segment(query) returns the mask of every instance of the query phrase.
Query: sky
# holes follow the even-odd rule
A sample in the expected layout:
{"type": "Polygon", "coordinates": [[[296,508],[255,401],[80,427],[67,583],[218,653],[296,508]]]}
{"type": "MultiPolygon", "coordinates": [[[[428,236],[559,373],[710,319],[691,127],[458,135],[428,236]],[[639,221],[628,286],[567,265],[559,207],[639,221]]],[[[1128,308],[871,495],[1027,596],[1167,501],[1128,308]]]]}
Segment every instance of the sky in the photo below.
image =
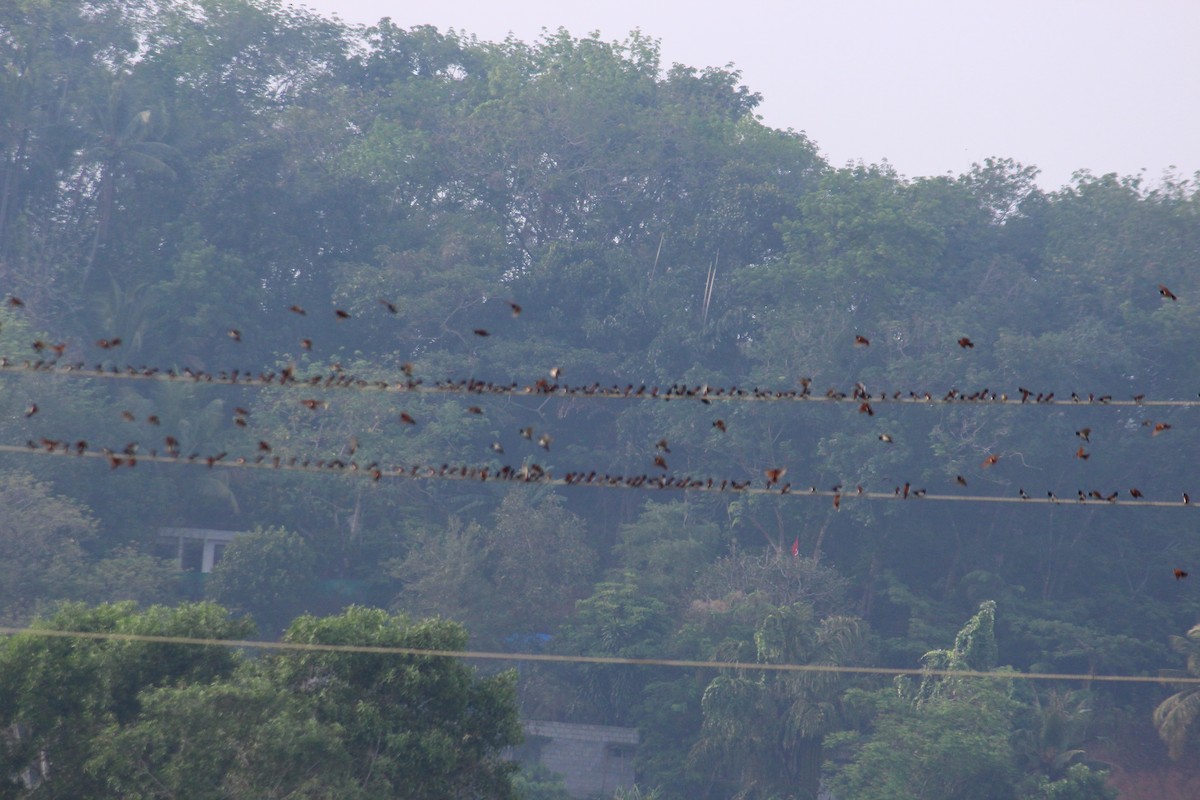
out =
{"type": "Polygon", "coordinates": [[[664,66],[677,62],[696,67],[734,65],[745,84],[765,98],[758,110],[765,125],[806,132],[831,164],[887,162],[906,177],[961,173],[988,157],[1010,158],[1043,170],[1038,182],[1050,190],[1068,184],[1075,170],[1143,176],[1153,186],[1171,166],[1183,178],[1200,170],[1200,3],[1195,0],[989,0],[743,0],[737,3],[708,4],[675,0],[613,0],[585,3],[569,0],[460,0],[453,2],[366,0],[304,0],[304,5],[325,16],[337,13],[345,22],[370,24],[387,15],[400,27],[428,24],[498,42],[511,33],[526,42],[562,26],[578,37],[598,30],[604,40],[622,40],[635,28],[660,41],[664,66]]]}

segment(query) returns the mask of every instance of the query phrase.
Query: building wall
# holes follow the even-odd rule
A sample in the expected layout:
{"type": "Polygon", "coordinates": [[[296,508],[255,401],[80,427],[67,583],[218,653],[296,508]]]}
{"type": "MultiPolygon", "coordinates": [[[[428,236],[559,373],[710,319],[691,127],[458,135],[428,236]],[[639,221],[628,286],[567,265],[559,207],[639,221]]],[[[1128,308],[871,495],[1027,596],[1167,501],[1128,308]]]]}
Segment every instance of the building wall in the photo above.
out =
{"type": "Polygon", "coordinates": [[[619,788],[630,789],[635,783],[633,759],[639,739],[638,730],[630,728],[530,720],[522,722],[526,735],[543,740],[539,748],[539,760],[546,768],[563,775],[567,790],[574,798],[585,798],[595,793],[610,794],[619,788]]]}

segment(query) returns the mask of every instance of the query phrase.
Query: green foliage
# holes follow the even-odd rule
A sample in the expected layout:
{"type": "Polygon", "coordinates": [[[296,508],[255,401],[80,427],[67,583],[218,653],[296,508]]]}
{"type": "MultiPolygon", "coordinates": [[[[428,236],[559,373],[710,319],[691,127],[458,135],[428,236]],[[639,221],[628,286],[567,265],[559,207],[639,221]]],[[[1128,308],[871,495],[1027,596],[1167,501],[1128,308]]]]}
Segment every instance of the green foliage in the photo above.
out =
{"type": "Polygon", "coordinates": [[[85,505],[53,493],[53,487],[24,472],[0,472],[0,618],[11,622],[27,620],[38,603],[69,598],[75,593],[72,587],[84,577],[84,544],[95,535],[97,523],[85,505]]]}
{"type": "MultiPolygon", "coordinates": [[[[244,662],[230,648],[148,642],[50,638],[30,632],[6,640],[0,648],[0,723],[16,734],[4,737],[0,765],[6,776],[25,775],[40,797],[236,797],[375,798],[516,797],[502,750],[520,741],[512,673],[481,677],[451,658],[293,651],[244,662]]],[[[211,603],[135,611],[131,603],[90,608],[70,605],[36,628],[223,639],[248,637],[250,625],[211,603]]],[[[414,624],[381,611],[353,607],[337,618],[300,617],[287,632],[289,642],[461,650],[466,633],[454,623],[431,621],[414,624]]],[[[5,796],[24,796],[12,782],[5,796]]]]}
{"type": "Polygon", "coordinates": [[[215,602],[256,619],[265,630],[277,633],[283,630],[294,617],[307,610],[304,604],[311,599],[315,581],[316,556],[301,536],[280,528],[258,528],[253,531],[237,536],[227,545],[223,556],[213,570],[205,587],[206,592],[215,602]]]}
{"type": "MultiPolygon", "coordinates": [[[[1200,716],[1200,691],[1195,684],[1179,684],[1177,692],[1161,702],[1154,710],[1153,720],[1161,738],[1168,746],[1170,756],[1174,759],[1181,758],[1190,739],[1195,725],[1200,716]]],[[[1173,634],[1170,641],[1172,649],[1186,659],[1186,670],[1160,670],[1164,678],[1175,677],[1193,679],[1200,676],[1200,625],[1195,625],[1182,637],[1173,634]]]]}

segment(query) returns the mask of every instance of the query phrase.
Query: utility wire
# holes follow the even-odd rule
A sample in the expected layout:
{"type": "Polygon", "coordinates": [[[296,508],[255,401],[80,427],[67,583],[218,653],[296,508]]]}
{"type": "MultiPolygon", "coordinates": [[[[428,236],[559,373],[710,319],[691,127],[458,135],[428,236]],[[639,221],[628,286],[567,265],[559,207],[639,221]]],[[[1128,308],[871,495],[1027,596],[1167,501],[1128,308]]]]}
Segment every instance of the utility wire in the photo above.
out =
{"type": "Polygon", "coordinates": [[[1192,508],[1190,497],[1177,501],[1082,497],[1011,497],[967,494],[959,495],[931,494],[918,490],[905,495],[898,489],[890,492],[797,488],[787,483],[775,489],[753,486],[751,481],[673,476],[625,475],[574,471],[555,478],[552,472],[532,463],[518,467],[439,466],[366,466],[334,459],[319,466],[303,463],[290,463],[279,457],[232,457],[223,453],[219,457],[128,454],[96,449],[74,450],[66,443],[56,443],[52,449],[32,442],[26,445],[0,445],[0,452],[18,454],[107,460],[112,469],[128,468],[144,462],[195,466],[213,469],[250,469],[334,476],[351,476],[378,481],[384,478],[427,480],[454,480],[476,482],[524,483],[555,486],[657,491],[692,491],[716,494],[765,495],[793,498],[825,498],[837,506],[858,500],[895,501],[909,503],[951,502],[975,502],[1076,507],[1123,507],[1192,508]]]}
{"type": "Polygon", "coordinates": [[[716,402],[784,402],[866,404],[873,410],[876,405],[943,405],[1093,407],[1097,406],[1198,407],[1200,400],[1171,399],[1153,400],[1137,394],[1128,399],[1114,399],[1111,395],[1090,393],[1059,397],[1054,392],[1038,393],[1019,388],[1014,392],[996,392],[984,389],[969,393],[953,388],[944,392],[889,391],[870,393],[856,383],[848,392],[833,387],[824,394],[814,394],[809,390],[727,387],[678,384],[659,386],[632,384],[603,386],[598,383],[574,385],[540,380],[527,384],[503,384],[473,379],[449,379],[428,383],[415,377],[404,381],[369,380],[340,371],[299,378],[290,370],[254,372],[230,369],[213,373],[186,369],[179,372],[150,367],[92,368],[79,363],[63,365],[53,361],[17,361],[0,356],[0,372],[23,373],[44,376],[238,386],[253,388],[331,389],[435,395],[440,394],[515,397],[534,396],[579,399],[670,400],[693,399],[707,405],[716,402]]]}
{"type": "Polygon", "coordinates": [[[320,652],[530,662],[665,667],[687,669],[730,669],[765,672],[876,675],[887,676],[933,676],[951,678],[981,678],[997,680],[1062,681],[1093,681],[1110,683],[1200,684],[1200,677],[1163,678],[1140,675],[987,671],[853,666],[818,664],[781,664],[657,658],[636,658],[558,654],[428,649],[403,647],[221,639],[109,632],[75,631],[25,627],[0,627],[0,635],[24,635],[57,638],[222,647],[301,652],[320,652]]]}

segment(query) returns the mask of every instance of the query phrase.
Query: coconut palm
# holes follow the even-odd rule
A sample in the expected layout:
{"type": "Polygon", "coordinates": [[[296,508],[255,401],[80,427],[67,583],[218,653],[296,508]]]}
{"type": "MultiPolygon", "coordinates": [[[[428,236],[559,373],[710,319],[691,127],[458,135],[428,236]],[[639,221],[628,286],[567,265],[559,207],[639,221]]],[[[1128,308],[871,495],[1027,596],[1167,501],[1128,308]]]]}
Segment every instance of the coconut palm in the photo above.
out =
{"type": "MultiPolygon", "coordinates": [[[[737,798],[782,797],[806,800],[817,796],[825,735],[836,729],[842,676],[829,672],[793,672],[750,677],[740,674],[722,675],[711,681],[702,698],[704,718],[701,736],[692,753],[693,762],[710,766],[738,784],[737,798]]],[[[832,616],[818,621],[810,606],[798,603],[772,611],[762,620],[754,637],[759,662],[779,664],[839,665],[854,661],[864,648],[865,627],[856,617],[832,616]]]]}
{"type": "MultiPolygon", "coordinates": [[[[1161,738],[1167,745],[1171,758],[1176,759],[1181,756],[1192,728],[1200,717],[1200,685],[1192,683],[1171,683],[1179,691],[1164,700],[1154,711],[1153,720],[1161,738]]],[[[1165,678],[1200,678],[1200,623],[1190,629],[1185,636],[1170,636],[1170,647],[1186,659],[1186,670],[1161,670],[1160,675],[1165,678]]]]}

